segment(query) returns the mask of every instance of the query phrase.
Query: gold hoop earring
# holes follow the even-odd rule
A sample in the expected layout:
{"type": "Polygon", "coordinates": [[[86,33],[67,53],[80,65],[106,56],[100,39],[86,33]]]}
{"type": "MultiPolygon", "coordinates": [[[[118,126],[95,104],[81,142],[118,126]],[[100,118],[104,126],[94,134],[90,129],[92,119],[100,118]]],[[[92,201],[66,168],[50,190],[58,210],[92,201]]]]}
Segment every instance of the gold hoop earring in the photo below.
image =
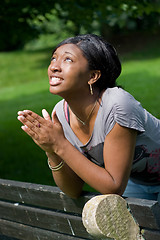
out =
{"type": "Polygon", "coordinates": [[[88,85],[90,86],[90,92],[92,96],[93,94],[92,84],[88,85]]]}

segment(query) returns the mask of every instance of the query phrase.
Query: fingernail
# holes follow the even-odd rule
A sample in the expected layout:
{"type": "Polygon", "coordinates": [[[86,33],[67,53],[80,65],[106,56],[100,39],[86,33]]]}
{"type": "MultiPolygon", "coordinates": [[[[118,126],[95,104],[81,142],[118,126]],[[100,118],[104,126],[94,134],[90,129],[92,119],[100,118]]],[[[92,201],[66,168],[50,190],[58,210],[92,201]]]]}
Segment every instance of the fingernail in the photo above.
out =
{"type": "Polygon", "coordinates": [[[24,115],[24,112],[22,111],[18,111],[18,115],[24,115]]]}
{"type": "Polygon", "coordinates": [[[23,116],[18,116],[18,118],[17,116],[18,120],[24,120],[26,118],[23,116]]]}
{"type": "Polygon", "coordinates": [[[22,130],[26,130],[28,128],[25,124],[24,126],[21,126],[22,130]]]}

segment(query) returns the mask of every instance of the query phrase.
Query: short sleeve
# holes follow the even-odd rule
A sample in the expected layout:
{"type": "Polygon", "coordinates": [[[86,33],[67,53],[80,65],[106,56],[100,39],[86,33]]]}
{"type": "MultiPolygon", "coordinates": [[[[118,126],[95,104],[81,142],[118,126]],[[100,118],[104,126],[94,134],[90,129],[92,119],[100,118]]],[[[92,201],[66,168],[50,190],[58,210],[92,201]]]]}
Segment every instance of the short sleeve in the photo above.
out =
{"type": "Polygon", "coordinates": [[[114,100],[112,96],[113,105],[114,119],[119,125],[129,128],[134,129],[140,132],[144,132],[146,130],[144,129],[145,123],[145,113],[143,108],[139,102],[131,95],[127,92],[121,89],[120,89],[116,95],[116,99],[115,97],[114,100]]]}

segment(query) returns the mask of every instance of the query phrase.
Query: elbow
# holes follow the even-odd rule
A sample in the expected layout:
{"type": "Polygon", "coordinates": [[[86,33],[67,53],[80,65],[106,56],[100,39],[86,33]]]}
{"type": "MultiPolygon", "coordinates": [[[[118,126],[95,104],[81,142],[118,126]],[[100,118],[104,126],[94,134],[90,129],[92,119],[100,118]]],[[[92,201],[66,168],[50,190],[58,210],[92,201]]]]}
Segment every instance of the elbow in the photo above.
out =
{"type": "Polygon", "coordinates": [[[67,196],[75,200],[81,197],[81,194],[67,194],[67,196]]]}
{"type": "Polygon", "coordinates": [[[77,199],[80,197],[81,197],[82,193],[82,191],[80,192],[67,192],[63,191],[64,194],[68,196],[68,197],[76,200],[77,199]]]}
{"type": "Polygon", "coordinates": [[[113,190],[112,194],[116,194],[121,196],[123,194],[124,190],[123,186],[117,186],[116,188],[115,186],[114,192],[113,190]]]}
{"type": "Polygon", "coordinates": [[[107,186],[104,190],[103,188],[102,191],[99,192],[104,195],[107,194],[113,194],[120,195],[120,197],[123,193],[125,189],[121,184],[116,184],[114,181],[114,184],[108,188],[107,186]]]}
{"type": "Polygon", "coordinates": [[[116,190],[118,191],[114,190],[116,191],[112,190],[110,191],[101,191],[100,193],[103,195],[110,194],[114,194],[122,196],[123,192],[123,191],[116,190]]]}

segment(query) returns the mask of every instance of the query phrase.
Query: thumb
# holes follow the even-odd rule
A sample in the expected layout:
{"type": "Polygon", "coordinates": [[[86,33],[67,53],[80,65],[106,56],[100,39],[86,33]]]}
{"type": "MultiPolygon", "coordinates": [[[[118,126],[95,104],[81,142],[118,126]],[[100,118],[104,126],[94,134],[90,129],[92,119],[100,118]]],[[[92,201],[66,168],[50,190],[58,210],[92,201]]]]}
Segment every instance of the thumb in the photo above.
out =
{"type": "Polygon", "coordinates": [[[44,118],[45,119],[51,121],[51,119],[49,113],[44,109],[42,110],[42,114],[44,118]]]}
{"type": "Polygon", "coordinates": [[[53,123],[59,123],[59,120],[56,114],[56,113],[55,109],[52,114],[52,119],[53,123]]]}

